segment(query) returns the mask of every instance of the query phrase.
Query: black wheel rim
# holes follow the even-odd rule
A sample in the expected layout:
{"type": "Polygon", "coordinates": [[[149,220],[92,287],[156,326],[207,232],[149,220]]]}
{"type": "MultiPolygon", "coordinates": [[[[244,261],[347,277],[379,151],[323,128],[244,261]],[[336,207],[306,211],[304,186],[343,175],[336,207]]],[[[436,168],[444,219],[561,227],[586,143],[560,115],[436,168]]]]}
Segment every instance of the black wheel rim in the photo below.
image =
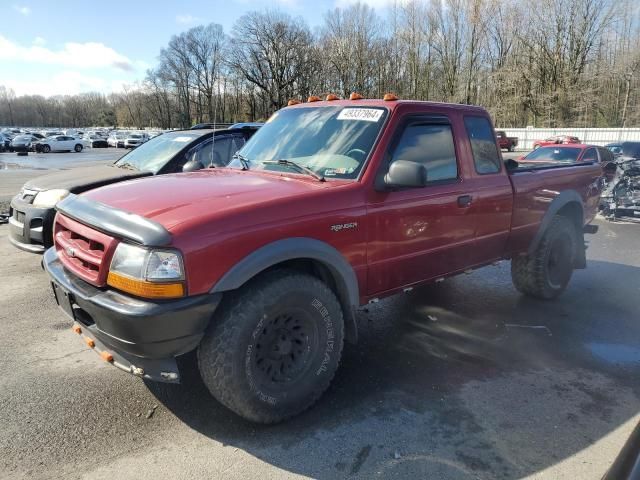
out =
{"type": "Polygon", "coordinates": [[[304,376],[311,364],[317,349],[317,328],[314,321],[307,312],[292,309],[271,316],[264,323],[256,339],[252,364],[255,376],[262,387],[280,389],[285,388],[295,383],[304,376]]]}
{"type": "Polygon", "coordinates": [[[571,239],[564,235],[553,240],[547,260],[547,269],[549,282],[553,288],[561,288],[568,280],[572,270],[572,262],[571,239]]]}

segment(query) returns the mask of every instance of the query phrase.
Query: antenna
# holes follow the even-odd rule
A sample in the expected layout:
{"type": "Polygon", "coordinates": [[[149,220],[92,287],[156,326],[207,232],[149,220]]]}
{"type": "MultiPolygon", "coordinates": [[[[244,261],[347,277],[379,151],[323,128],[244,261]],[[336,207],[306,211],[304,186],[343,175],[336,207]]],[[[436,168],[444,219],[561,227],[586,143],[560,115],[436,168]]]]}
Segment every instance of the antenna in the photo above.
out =
{"type": "Polygon", "coordinates": [[[216,70],[217,66],[216,53],[217,49],[214,49],[213,58],[213,66],[212,64],[213,72],[212,90],[213,102],[213,125],[212,138],[211,155],[209,168],[213,167],[213,163],[215,143],[216,118],[217,116],[217,102],[215,89],[216,79],[216,70]]]}

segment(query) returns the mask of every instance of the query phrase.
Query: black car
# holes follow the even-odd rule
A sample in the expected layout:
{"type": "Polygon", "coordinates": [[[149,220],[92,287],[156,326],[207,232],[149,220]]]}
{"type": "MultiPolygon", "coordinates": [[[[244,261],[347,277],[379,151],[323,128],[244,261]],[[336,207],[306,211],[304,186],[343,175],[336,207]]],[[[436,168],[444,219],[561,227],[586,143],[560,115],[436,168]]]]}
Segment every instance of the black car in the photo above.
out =
{"type": "Polygon", "coordinates": [[[106,139],[101,137],[97,135],[90,135],[92,136],[85,137],[88,142],[90,142],[91,147],[94,148],[108,148],[108,143],[106,139]]]}
{"type": "Polygon", "coordinates": [[[21,249],[39,254],[53,245],[52,231],[55,212],[55,204],[70,193],[81,193],[101,186],[139,177],[192,171],[204,168],[228,165],[235,152],[239,150],[257,129],[243,129],[220,130],[186,130],[169,132],[154,138],[128,153],[112,164],[57,171],[28,181],[17,195],[11,201],[9,217],[10,230],[9,237],[12,244],[21,249]]]}

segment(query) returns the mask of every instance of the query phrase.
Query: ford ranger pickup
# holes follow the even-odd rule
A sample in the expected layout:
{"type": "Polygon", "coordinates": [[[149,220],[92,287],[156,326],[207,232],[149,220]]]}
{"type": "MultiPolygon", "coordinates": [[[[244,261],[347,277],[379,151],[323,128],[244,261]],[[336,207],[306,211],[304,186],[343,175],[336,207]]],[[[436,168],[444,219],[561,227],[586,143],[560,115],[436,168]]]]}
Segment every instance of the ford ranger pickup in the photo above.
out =
{"type": "Polygon", "coordinates": [[[364,304],[499,261],[510,260],[513,283],[521,293],[542,299],[554,299],[566,288],[574,269],[586,267],[584,232],[591,233],[602,184],[600,165],[588,162],[533,165],[503,162],[490,117],[482,107],[400,100],[389,94],[382,100],[366,100],[354,95],[348,100],[310,98],[277,111],[225,167],[118,182],[80,195],[71,194],[57,203],[53,245],[42,258],[60,308],[73,320],[72,329],[109,364],[148,380],[179,382],[183,377],[176,358],[195,350],[199,374],[213,396],[232,411],[254,422],[278,422],[310,407],[328,387],[338,367],[345,341],[357,341],[356,310],[364,304]]]}

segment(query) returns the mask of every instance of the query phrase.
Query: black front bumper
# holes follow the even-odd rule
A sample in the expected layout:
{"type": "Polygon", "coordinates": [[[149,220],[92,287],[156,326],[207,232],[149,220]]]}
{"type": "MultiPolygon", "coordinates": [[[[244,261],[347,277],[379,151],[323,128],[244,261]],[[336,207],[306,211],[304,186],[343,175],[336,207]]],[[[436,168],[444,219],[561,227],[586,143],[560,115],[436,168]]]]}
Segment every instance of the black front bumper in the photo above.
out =
{"type": "Polygon", "coordinates": [[[179,376],[168,375],[172,373],[178,374],[175,357],[195,349],[200,342],[212,316],[222,298],[222,294],[207,294],[166,301],[144,300],[129,296],[114,290],[97,288],[77,278],[63,267],[53,247],[45,252],[43,259],[43,267],[51,278],[57,302],[66,313],[63,302],[69,302],[74,320],[88,339],[94,339],[99,350],[106,351],[115,357],[115,365],[130,372],[153,380],[175,382],[179,381],[179,376]]]}
{"type": "Polygon", "coordinates": [[[10,205],[9,230],[9,240],[15,246],[23,250],[36,253],[42,253],[47,248],[52,246],[52,237],[53,223],[55,216],[55,209],[46,207],[35,207],[30,203],[23,200],[20,194],[13,198],[10,205]]]}

